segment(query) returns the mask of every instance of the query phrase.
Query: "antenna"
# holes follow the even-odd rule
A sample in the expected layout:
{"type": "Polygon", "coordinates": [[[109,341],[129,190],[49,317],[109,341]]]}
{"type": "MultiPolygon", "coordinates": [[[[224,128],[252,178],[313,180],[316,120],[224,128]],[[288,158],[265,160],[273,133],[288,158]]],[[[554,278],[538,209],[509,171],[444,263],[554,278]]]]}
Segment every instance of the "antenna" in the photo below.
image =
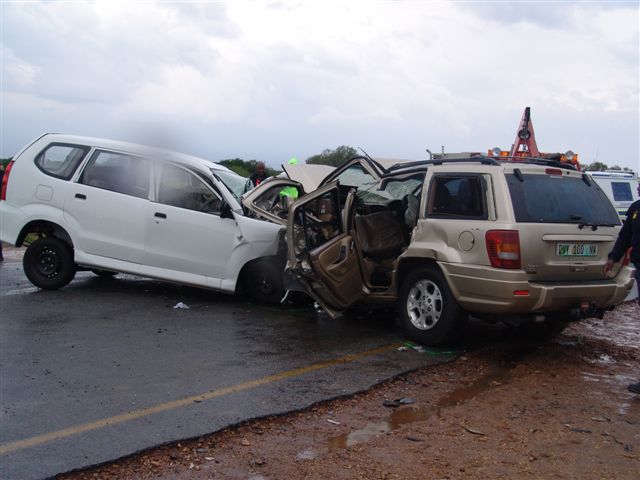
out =
{"type": "Polygon", "coordinates": [[[358,147],[359,151],[360,149],[368,159],[375,162],[375,161],[362,147],[358,147]]]}

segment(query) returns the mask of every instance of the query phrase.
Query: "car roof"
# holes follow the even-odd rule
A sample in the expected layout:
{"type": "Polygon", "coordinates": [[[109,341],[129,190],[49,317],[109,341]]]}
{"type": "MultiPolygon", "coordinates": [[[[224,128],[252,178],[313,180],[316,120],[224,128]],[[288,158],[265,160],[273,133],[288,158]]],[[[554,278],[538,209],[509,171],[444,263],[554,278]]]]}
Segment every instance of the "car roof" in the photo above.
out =
{"type": "Polygon", "coordinates": [[[54,133],[49,133],[41,136],[40,141],[86,145],[93,147],[124,152],[149,157],[156,158],[159,160],[174,161],[186,165],[207,170],[210,169],[220,170],[231,172],[227,167],[218,163],[198,157],[161,148],[128,142],[94,137],[54,133]]]}

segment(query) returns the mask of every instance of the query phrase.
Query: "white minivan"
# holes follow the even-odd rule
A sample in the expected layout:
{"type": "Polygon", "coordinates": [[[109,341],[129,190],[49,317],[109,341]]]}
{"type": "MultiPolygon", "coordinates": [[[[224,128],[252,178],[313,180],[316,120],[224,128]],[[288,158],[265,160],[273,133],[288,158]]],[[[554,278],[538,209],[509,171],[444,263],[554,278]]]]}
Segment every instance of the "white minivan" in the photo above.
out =
{"type": "Polygon", "coordinates": [[[241,284],[259,301],[278,301],[282,296],[282,274],[285,258],[284,232],[281,224],[249,217],[241,204],[241,197],[247,189],[247,179],[216,163],[188,155],[117,141],[58,134],[45,134],[24,148],[7,167],[2,186],[0,206],[0,239],[16,246],[28,245],[23,262],[25,274],[34,285],[44,289],[58,289],[69,283],[78,270],[90,270],[103,277],[125,272],[172,282],[234,293],[241,284]]]}

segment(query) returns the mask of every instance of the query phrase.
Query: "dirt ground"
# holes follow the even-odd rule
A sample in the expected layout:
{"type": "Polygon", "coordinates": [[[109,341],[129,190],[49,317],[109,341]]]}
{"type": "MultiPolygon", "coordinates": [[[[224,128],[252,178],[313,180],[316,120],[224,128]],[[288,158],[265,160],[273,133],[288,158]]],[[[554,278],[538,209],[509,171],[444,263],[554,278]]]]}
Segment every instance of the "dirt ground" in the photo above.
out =
{"type": "MultiPolygon", "coordinates": [[[[640,308],[636,302],[627,302],[601,320],[590,320],[572,325],[555,339],[543,339],[504,327],[471,326],[464,353],[451,363],[412,372],[354,396],[325,403],[281,417],[256,420],[200,438],[152,449],[113,463],[57,477],[61,480],[97,479],[206,479],[213,478],[254,479],[306,478],[315,479],[410,479],[521,478],[640,479],[640,396],[628,392],[625,387],[640,376],[640,308]]],[[[397,355],[422,354],[409,349],[397,355]]]]}

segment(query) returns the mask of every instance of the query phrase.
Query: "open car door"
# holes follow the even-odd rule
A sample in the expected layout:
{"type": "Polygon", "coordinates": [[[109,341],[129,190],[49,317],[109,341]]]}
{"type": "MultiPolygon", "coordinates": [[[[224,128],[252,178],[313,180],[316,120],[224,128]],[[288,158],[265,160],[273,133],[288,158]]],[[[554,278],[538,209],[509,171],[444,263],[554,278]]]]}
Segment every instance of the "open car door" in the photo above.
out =
{"type": "Polygon", "coordinates": [[[351,186],[360,189],[376,184],[385,173],[384,167],[374,160],[369,158],[368,157],[355,157],[335,169],[320,182],[320,186],[326,185],[336,180],[338,180],[342,186],[351,186]]]}
{"type": "Polygon", "coordinates": [[[258,186],[245,194],[242,198],[242,202],[243,206],[255,214],[257,218],[264,219],[284,226],[287,222],[288,213],[291,205],[299,198],[303,196],[305,192],[303,187],[300,182],[282,178],[272,178],[262,183],[258,186]]]}
{"type": "Polygon", "coordinates": [[[293,204],[289,212],[287,227],[288,260],[286,274],[288,286],[292,289],[304,291],[313,298],[332,316],[356,302],[362,296],[363,284],[358,257],[353,238],[346,228],[346,218],[354,197],[354,191],[342,195],[338,182],[332,182],[307,195],[293,204]]]}

